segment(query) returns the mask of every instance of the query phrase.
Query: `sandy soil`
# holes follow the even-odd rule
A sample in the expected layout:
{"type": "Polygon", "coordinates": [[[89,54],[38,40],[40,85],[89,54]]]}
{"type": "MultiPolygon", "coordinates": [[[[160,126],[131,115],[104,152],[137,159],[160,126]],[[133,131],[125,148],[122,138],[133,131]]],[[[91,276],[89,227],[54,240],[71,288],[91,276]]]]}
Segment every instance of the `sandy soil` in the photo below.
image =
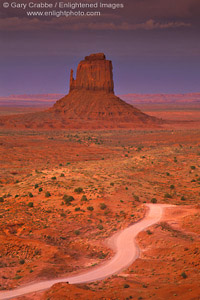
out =
{"type": "MultiPolygon", "coordinates": [[[[200,227],[198,202],[199,204],[200,134],[198,127],[188,127],[145,130],[68,131],[64,130],[41,131],[37,130],[0,130],[0,154],[1,160],[0,197],[0,286],[1,290],[9,290],[32,282],[59,278],[64,274],[74,274],[88,270],[92,266],[97,266],[111,257],[113,252],[102,241],[139,220],[144,216],[146,209],[144,204],[155,200],[159,203],[177,204],[179,213],[171,213],[172,217],[157,226],[153,226],[138,236],[138,242],[142,250],[141,255],[126,271],[99,282],[77,286],[58,284],[45,293],[33,294],[28,299],[73,299],[77,293],[80,299],[118,299],[126,299],[131,297],[149,299],[184,299],[198,299],[199,291],[199,233],[200,227]],[[68,203],[68,196],[72,196],[74,200],[68,203]],[[183,215],[179,211],[186,211],[183,215]],[[83,188],[77,193],[79,187],[83,188]]],[[[29,296],[22,296],[25,300],[29,296]]]]}
{"type": "Polygon", "coordinates": [[[117,273],[126,268],[134,261],[139,257],[139,250],[134,240],[138,233],[142,231],[147,228],[153,224],[159,222],[162,216],[163,210],[166,205],[155,205],[149,204],[148,206],[149,210],[147,215],[144,219],[111,237],[108,243],[114,247],[116,253],[112,259],[100,267],[82,274],[74,276],[61,278],[54,280],[50,280],[28,285],[24,287],[11,291],[4,292],[0,292],[0,299],[4,300],[30,293],[50,288],[53,284],[61,282],[68,282],[71,284],[77,284],[89,282],[103,279],[117,273]]]}

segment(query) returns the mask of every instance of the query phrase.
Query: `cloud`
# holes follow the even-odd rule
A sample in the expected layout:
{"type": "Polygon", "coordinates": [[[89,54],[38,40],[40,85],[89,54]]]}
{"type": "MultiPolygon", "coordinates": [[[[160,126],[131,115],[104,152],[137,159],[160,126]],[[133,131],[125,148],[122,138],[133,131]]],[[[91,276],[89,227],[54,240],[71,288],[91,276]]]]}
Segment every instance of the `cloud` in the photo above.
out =
{"type": "MultiPolygon", "coordinates": [[[[174,28],[183,27],[190,27],[191,25],[190,23],[180,22],[167,22],[163,23],[154,21],[156,20],[150,19],[143,23],[135,24],[130,25],[130,30],[133,29],[131,30],[143,29],[147,30],[162,29],[174,28]]],[[[129,24],[127,24],[127,26],[125,24],[125,28],[127,27],[127,29],[129,28],[129,24]]]]}
{"type": "Polygon", "coordinates": [[[167,23],[156,22],[155,20],[151,19],[145,22],[136,24],[132,24],[125,22],[122,23],[118,25],[113,23],[108,23],[92,24],[88,24],[89,28],[92,29],[92,28],[102,30],[146,30],[165,29],[173,28],[186,27],[190,27],[191,25],[190,23],[178,22],[165,22],[167,23]]]}
{"type": "Polygon", "coordinates": [[[33,19],[13,17],[14,18],[5,18],[0,20],[0,31],[28,31],[49,30],[58,31],[65,30],[75,31],[80,30],[120,30],[124,31],[139,30],[145,30],[168,29],[173,28],[188,27],[192,26],[190,23],[174,21],[166,22],[161,22],[150,19],[144,22],[135,24],[124,22],[119,23],[113,22],[88,22],[88,17],[86,22],[82,21],[83,17],[79,18],[73,17],[73,22],[69,22],[65,17],[56,18],[45,20],[34,18],[33,19]],[[77,20],[80,22],[75,22],[77,20]]]}

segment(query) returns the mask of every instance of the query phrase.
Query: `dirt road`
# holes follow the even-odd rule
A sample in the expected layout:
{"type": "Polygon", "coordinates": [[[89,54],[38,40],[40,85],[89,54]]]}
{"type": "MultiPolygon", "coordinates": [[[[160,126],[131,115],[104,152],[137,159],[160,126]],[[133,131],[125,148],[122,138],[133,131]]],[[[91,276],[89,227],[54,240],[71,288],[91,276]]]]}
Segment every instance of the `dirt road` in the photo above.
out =
{"type": "Polygon", "coordinates": [[[109,239],[107,243],[115,252],[115,254],[113,258],[98,267],[78,275],[71,276],[65,277],[58,279],[48,280],[40,282],[30,284],[10,291],[6,291],[0,292],[0,299],[4,300],[30,293],[44,290],[50,288],[54,284],[60,282],[68,282],[72,284],[84,283],[103,279],[112,275],[118,273],[132,264],[134,260],[138,259],[140,251],[138,247],[135,242],[135,238],[139,232],[143,231],[148,227],[160,221],[164,209],[168,205],[151,204],[147,204],[149,210],[147,214],[144,219],[122,231],[116,234],[109,239]]]}

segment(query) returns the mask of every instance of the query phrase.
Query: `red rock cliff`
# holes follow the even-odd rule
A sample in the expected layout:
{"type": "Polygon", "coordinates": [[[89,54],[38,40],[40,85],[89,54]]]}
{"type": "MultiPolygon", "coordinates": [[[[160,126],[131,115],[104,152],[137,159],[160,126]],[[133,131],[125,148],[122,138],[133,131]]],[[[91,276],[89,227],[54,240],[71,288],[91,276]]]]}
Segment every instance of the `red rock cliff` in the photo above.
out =
{"type": "Polygon", "coordinates": [[[93,91],[104,91],[108,93],[114,93],[113,73],[112,71],[113,67],[112,66],[112,62],[106,59],[105,55],[103,53],[100,53],[96,54],[91,54],[90,56],[86,56],[84,60],[79,63],[77,70],[76,79],[73,78],[73,70],[71,70],[70,83],[70,92],[73,90],[81,90],[83,89],[93,91]]]}

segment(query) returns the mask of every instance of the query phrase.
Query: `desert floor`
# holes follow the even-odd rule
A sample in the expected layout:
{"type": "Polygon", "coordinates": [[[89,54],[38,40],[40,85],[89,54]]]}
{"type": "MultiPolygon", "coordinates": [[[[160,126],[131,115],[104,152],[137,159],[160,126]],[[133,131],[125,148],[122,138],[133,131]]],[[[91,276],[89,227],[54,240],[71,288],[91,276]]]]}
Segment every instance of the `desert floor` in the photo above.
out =
{"type": "Polygon", "coordinates": [[[74,131],[60,130],[45,131],[0,129],[0,158],[1,162],[0,195],[0,290],[9,289],[33,282],[74,274],[98,265],[111,258],[113,254],[103,241],[108,237],[143,218],[147,209],[144,204],[153,202],[177,205],[166,209],[162,221],[139,234],[137,240],[141,252],[140,257],[126,270],[105,280],[76,286],[65,283],[57,284],[47,291],[20,297],[16,299],[60,299],[120,299],[200,299],[200,235],[200,124],[199,110],[181,110],[153,109],[146,108],[149,114],[179,121],[166,127],[150,130],[140,130],[74,131]],[[181,123],[182,119],[188,122],[181,123]]]}

